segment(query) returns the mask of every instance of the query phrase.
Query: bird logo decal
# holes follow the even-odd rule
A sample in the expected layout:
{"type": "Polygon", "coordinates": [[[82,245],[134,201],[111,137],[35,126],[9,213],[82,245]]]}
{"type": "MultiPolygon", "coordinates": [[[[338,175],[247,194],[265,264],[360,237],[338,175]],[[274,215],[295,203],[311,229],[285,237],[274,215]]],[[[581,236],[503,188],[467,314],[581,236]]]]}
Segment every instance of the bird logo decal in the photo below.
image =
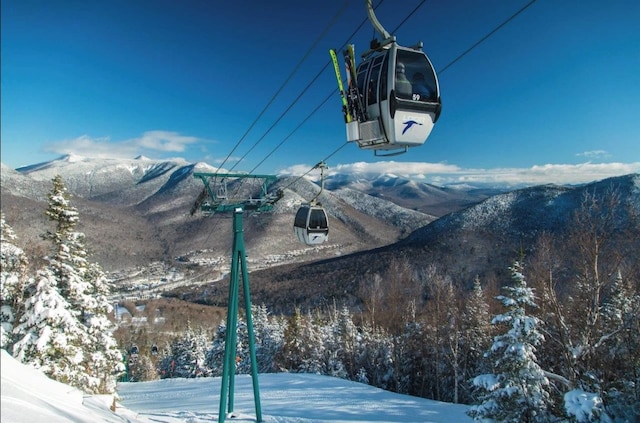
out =
{"type": "Polygon", "coordinates": [[[413,125],[422,125],[422,123],[420,123],[414,120],[411,119],[402,123],[406,126],[404,128],[402,131],[403,136],[413,125]]]}

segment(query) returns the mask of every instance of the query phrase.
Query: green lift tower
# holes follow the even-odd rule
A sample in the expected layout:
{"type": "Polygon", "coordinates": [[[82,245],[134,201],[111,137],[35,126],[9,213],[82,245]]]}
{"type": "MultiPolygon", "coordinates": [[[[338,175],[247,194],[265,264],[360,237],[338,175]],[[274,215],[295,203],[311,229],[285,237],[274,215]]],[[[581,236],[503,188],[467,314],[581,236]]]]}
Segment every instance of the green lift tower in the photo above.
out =
{"type": "Polygon", "coordinates": [[[249,345],[256,417],[257,423],[262,421],[254,331],[251,313],[251,303],[249,281],[243,232],[243,215],[245,211],[259,212],[270,211],[282,195],[281,191],[271,194],[267,192],[268,187],[277,178],[273,175],[261,175],[218,173],[195,173],[194,177],[202,180],[205,186],[191,211],[192,215],[198,208],[206,214],[233,213],[233,240],[225,346],[218,421],[224,423],[227,416],[234,412],[234,381],[236,370],[238,309],[240,276],[242,274],[242,281],[249,345]],[[254,189],[248,189],[243,183],[248,180],[252,181],[254,189]],[[228,188],[232,183],[236,185],[233,189],[234,195],[228,195],[228,188]],[[261,181],[258,188],[254,188],[257,181],[261,181]]]}

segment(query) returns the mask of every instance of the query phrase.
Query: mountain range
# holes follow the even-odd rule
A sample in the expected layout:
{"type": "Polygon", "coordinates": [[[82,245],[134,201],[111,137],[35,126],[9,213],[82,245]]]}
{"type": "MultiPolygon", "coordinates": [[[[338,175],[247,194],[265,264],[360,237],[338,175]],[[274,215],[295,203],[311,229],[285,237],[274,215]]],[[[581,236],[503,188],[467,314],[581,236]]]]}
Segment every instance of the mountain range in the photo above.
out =
{"type": "MultiPolygon", "coordinates": [[[[85,233],[94,258],[107,270],[116,270],[129,266],[145,265],[154,261],[168,261],[200,251],[210,255],[226,255],[231,245],[232,236],[230,222],[226,215],[203,216],[200,212],[190,216],[190,210],[203,187],[202,181],[192,176],[194,172],[213,173],[219,170],[204,163],[189,163],[180,159],[160,161],[139,157],[131,160],[115,159],[96,159],[67,155],[52,161],[24,167],[15,170],[3,165],[1,186],[2,208],[7,220],[29,249],[41,246],[39,236],[48,226],[44,213],[52,179],[59,174],[71,196],[71,202],[80,212],[80,230],[85,233]]],[[[362,175],[352,175],[351,180],[340,175],[327,179],[327,187],[318,198],[328,212],[331,226],[329,244],[309,249],[293,237],[293,219],[300,204],[307,202],[320,192],[318,184],[308,178],[278,177],[270,190],[282,190],[284,195],[270,214],[248,215],[245,221],[245,238],[249,256],[259,257],[264,255],[294,257],[296,261],[307,261],[382,246],[396,241],[441,215],[479,202],[493,193],[483,190],[472,192],[449,190],[400,178],[379,175],[365,180],[362,175]]],[[[248,189],[246,181],[231,180],[227,189],[232,192],[239,186],[248,189]]]]}
{"type": "MultiPolygon", "coordinates": [[[[543,185],[507,191],[494,188],[462,188],[439,187],[391,175],[336,174],[327,177],[322,192],[317,181],[301,177],[276,177],[269,190],[283,192],[271,213],[244,214],[244,234],[255,299],[273,308],[288,311],[294,306],[313,306],[340,298],[345,302],[356,301],[357,293],[375,277],[388,273],[392,263],[407,262],[418,273],[434,267],[465,285],[470,285],[474,277],[500,278],[517,255],[530,248],[537,236],[544,232],[563,234],[588,193],[602,198],[614,190],[626,212],[620,216],[615,229],[630,234],[632,239],[640,238],[637,217],[640,213],[640,174],[631,174],[577,186],[543,185]],[[328,213],[330,225],[329,241],[321,246],[307,247],[293,237],[293,220],[298,207],[316,196],[328,213]]],[[[71,203],[80,213],[80,230],[85,233],[92,258],[110,272],[162,262],[187,269],[196,287],[182,287],[168,294],[208,304],[225,304],[225,290],[215,288],[227,271],[232,239],[231,219],[224,214],[189,213],[204,185],[193,172],[225,173],[205,163],[190,163],[180,159],[160,161],[140,157],[128,160],[87,158],[68,155],[53,161],[16,169],[2,165],[1,194],[2,210],[19,238],[18,244],[28,251],[42,252],[45,247],[39,237],[50,225],[44,214],[53,176],[60,174],[72,198],[71,203]]],[[[229,178],[227,192],[251,194],[256,190],[245,180],[229,178]]]]}

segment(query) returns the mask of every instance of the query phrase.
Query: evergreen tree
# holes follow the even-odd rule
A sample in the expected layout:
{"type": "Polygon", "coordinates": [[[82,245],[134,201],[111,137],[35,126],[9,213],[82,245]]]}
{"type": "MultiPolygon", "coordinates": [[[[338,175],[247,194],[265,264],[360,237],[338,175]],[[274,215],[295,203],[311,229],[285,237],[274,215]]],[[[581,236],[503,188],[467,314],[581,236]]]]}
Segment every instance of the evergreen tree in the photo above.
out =
{"type": "Polygon", "coordinates": [[[395,379],[393,353],[394,344],[391,336],[381,328],[374,328],[368,325],[363,327],[360,336],[360,341],[358,345],[357,360],[358,375],[356,380],[364,383],[365,376],[368,384],[387,390],[390,390],[396,387],[395,379]]]}
{"type": "Polygon", "coordinates": [[[55,225],[55,231],[48,230],[42,237],[52,242],[52,253],[48,258],[48,264],[58,282],[58,288],[61,294],[71,305],[74,313],[83,319],[86,310],[92,308],[93,300],[90,295],[90,284],[83,276],[88,267],[86,251],[84,247],[84,234],[74,230],[79,222],[79,215],[76,208],[70,204],[70,197],[60,175],[56,175],[52,181],[53,185],[52,191],[48,195],[49,202],[45,214],[55,225]]]}
{"type": "MultiPolygon", "coordinates": [[[[489,307],[486,301],[479,277],[475,277],[473,284],[473,288],[471,292],[464,301],[464,307],[462,315],[462,336],[463,340],[462,351],[462,380],[469,380],[475,375],[481,374],[488,370],[483,358],[483,353],[491,346],[491,319],[489,315],[489,307]]],[[[469,389],[463,389],[461,397],[461,402],[466,402],[471,400],[471,393],[469,389]]],[[[462,387],[466,388],[467,384],[462,387]]]]}
{"type": "Polygon", "coordinates": [[[431,339],[427,340],[424,324],[419,322],[409,322],[404,325],[403,332],[397,336],[394,345],[394,359],[395,367],[394,371],[396,382],[395,390],[400,393],[419,396],[425,394],[423,387],[421,382],[426,378],[434,375],[426,370],[425,366],[428,366],[428,350],[432,344],[431,339]]]}
{"type": "Polygon", "coordinates": [[[346,360],[350,358],[352,343],[344,345],[341,340],[349,336],[344,332],[348,325],[345,316],[343,315],[344,311],[339,311],[337,306],[334,304],[327,324],[321,326],[322,347],[322,361],[323,369],[322,374],[340,378],[348,379],[349,377],[346,360]]]}
{"type": "Polygon", "coordinates": [[[115,381],[118,374],[124,370],[118,348],[112,333],[113,326],[107,317],[112,308],[107,299],[109,288],[104,274],[98,265],[88,262],[83,233],[74,230],[80,219],[77,210],[70,205],[69,196],[61,178],[58,174],[53,180],[53,187],[48,196],[49,202],[45,213],[55,225],[55,230],[46,232],[42,237],[52,242],[52,251],[47,260],[46,268],[41,271],[32,297],[24,304],[29,315],[22,319],[17,333],[21,338],[19,351],[13,353],[28,363],[44,368],[49,375],[89,393],[109,393],[115,391],[115,381]],[[38,358],[38,354],[43,354],[42,345],[50,345],[55,350],[49,364],[42,364],[48,361],[38,358]],[[65,369],[61,374],[54,369],[57,365],[65,369]],[[51,329],[57,335],[53,337],[46,336],[51,329]],[[54,317],[49,314],[50,309],[56,310],[54,317]],[[43,324],[52,326],[50,330],[43,328],[43,324]],[[32,342],[37,345],[34,351],[31,347],[32,342]],[[60,321],[56,320],[56,316],[62,316],[60,321]],[[68,351],[60,344],[66,344],[68,351]]]}
{"type": "MultiPolygon", "coordinates": [[[[602,380],[602,399],[606,405],[606,411],[611,417],[620,421],[632,421],[637,415],[636,405],[640,403],[640,346],[640,296],[631,288],[629,283],[618,272],[609,289],[608,296],[603,306],[602,335],[597,345],[603,363],[599,373],[602,380]]],[[[595,404],[591,415],[600,418],[593,421],[607,421],[602,405],[595,404]]]]}
{"type": "Polygon", "coordinates": [[[82,340],[86,333],[85,329],[71,312],[69,303],[60,294],[57,287],[57,280],[49,268],[40,270],[36,277],[33,294],[28,297],[25,302],[25,311],[14,331],[16,338],[13,351],[14,356],[20,361],[40,369],[53,379],[78,387],[84,386],[87,381],[87,375],[82,365],[86,360],[82,347],[82,340]]]}
{"type": "Polygon", "coordinates": [[[326,341],[329,337],[328,325],[322,319],[318,314],[314,315],[308,315],[304,322],[303,329],[303,343],[305,346],[305,351],[303,355],[303,363],[299,371],[305,373],[312,373],[329,375],[330,361],[332,357],[332,353],[327,350],[327,345],[326,341]]]}
{"type": "Polygon", "coordinates": [[[86,368],[91,378],[91,383],[86,390],[95,393],[108,393],[115,392],[117,377],[125,370],[121,352],[113,335],[114,324],[109,320],[108,315],[114,310],[108,299],[110,289],[105,275],[100,266],[94,263],[90,263],[84,277],[88,284],[91,301],[85,304],[84,320],[82,323],[86,326],[87,334],[84,344],[85,352],[89,360],[86,368]]]}
{"type": "Polygon", "coordinates": [[[200,329],[192,329],[189,323],[187,330],[181,338],[175,340],[171,345],[172,367],[173,377],[192,378],[204,376],[208,376],[209,372],[206,366],[206,361],[205,361],[209,340],[205,333],[200,329]]]}
{"type": "Polygon", "coordinates": [[[283,335],[283,346],[277,360],[282,368],[291,371],[296,372],[301,369],[305,352],[305,342],[303,336],[303,328],[304,322],[299,309],[296,307],[293,314],[287,319],[286,326],[283,335]]]}
{"type": "Polygon", "coordinates": [[[15,245],[14,242],[17,238],[12,228],[6,223],[4,213],[0,212],[0,347],[11,351],[12,343],[12,334],[14,326],[20,320],[24,307],[24,295],[25,289],[29,282],[27,274],[28,260],[23,250],[15,245]]]}
{"type": "Polygon", "coordinates": [[[275,317],[270,316],[266,306],[263,305],[259,306],[253,306],[252,317],[256,347],[256,355],[258,372],[263,373],[275,372],[278,371],[277,358],[281,353],[284,343],[284,334],[285,326],[281,320],[275,317]]]}
{"type": "Polygon", "coordinates": [[[493,345],[486,355],[493,361],[494,373],[477,376],[473,382],[481,391],[481,404],[471,407],[468,414],[476,420],[480,421],[486,419],[503,422],[549,422],[549,382],[539,365],[535,355],[536,348],[544,339],[538,328],[540,323],[538,319],[527,314],[526,307],[535,307],[533,290],[527,286],[520,263],[516,262],[512,267],[513,286],[503,287],[505,294],[497,297],[507,309],[506,313],[495,316],[493,324],[507,327],[508,331],[495,337],[493,345]]]}
{"type": "Polygon", "coordinates": [[[135,360],[130,363],[129,367],[129,371],[130,381],[134,382],[143,381],[150,381],[158,379],[158,372],[154,366],[153,362],[151,358],[145,354],[139,354],[135,360]]]}
{"type": "MultiPolygon", "coordinates": [[[[211,376],[222,376],[223,372],[225,348],[226,334],[227,329],[225,320],[219,324],[215,333],[211,344],[211,348],[206,351],[205,358],[205,366],[209,369],[211,376]]],[[[162,377],[173,377],[175,362],[174,358],[171,356],[165,356],[161,362],[161,366],[160,368],[162,377]]]]}
{"type": "Polygon", "coordinates": [[[335,350],[337,358],[341,363],[347,378],[354,379],[359,371],[356,360],[358,346],[361,342],[361,338],[354,323],[350,312],[347,306],[343,306],[337,315],[337,319],[333,323],[333,349],[335,350]]]}

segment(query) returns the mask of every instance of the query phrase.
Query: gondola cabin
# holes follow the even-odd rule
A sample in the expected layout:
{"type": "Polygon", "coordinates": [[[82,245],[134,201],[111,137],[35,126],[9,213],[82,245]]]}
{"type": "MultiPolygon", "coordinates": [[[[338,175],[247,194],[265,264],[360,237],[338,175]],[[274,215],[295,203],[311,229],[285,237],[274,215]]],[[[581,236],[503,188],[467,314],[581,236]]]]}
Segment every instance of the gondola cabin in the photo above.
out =
{"type": "Polygon", "coordinates": [[[440,90],[437,77],[430,60],[419,45],[413,48],[399,46],[392,37],[389,44],[371,50],[357,68],[357,87],[362,109],[364,110],[363,118],[347,123],[347,141],[355,141],[360,148],[375,150],[376,155],[390,155],[404,153],[408,147],[422,146],[430,134],[441,112],[440,90]]]}
{"type": "Polygon", "coordinates": [[[324,209],[320,205],[303,204],[297,211],[294,221],[294,233],[299,241],[307,245],[318,245],[327,241],[329,231],[327,215],[324,209]]]}

